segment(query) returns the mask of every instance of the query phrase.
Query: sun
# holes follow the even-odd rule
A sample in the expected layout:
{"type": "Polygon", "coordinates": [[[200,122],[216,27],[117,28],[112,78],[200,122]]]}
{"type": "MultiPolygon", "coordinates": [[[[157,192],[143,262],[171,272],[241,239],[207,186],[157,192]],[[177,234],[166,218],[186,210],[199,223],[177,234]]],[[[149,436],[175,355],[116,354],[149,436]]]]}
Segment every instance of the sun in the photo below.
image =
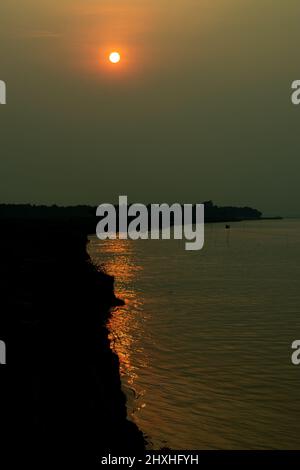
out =
{"type": "Polygon", "coordinates": [[[121,59],[120,53],[118,52],[112,52],[111,54],[110,52],[109,58],[110,62],[114,64],[119,63],[121,59]]]}

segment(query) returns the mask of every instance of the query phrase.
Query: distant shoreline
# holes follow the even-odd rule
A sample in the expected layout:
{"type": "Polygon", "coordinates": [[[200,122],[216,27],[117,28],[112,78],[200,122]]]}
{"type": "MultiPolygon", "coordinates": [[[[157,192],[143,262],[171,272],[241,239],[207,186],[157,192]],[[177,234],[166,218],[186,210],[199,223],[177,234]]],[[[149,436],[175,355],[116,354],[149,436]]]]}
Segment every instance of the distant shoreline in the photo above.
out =
{"type": "MultiPolygon", "coordinates": [[[[0,204],[0,219],[10,219],[22,221],[35,219],[36,221],[41,220],[69,220],[73,223],[88,225],[91,227],[90,234],[96,230],[96,226],[99,219],[96,215],[97,207],[88,205],[66,206],[59,206],[55,205],[49,206],[43,205],[21,204],[0,204]]],[[[280,220],[284,217],[278,216],[274,216],[270,217],[264,216],[262,212],[256,209],[246,206],[242,207],[234,206],[219,206],[214,204],[213,201],[204,201],[205,222],[236,222],[250,220],[280,220]]],[[[119,207],[115,205],[116,212],[118,213],[119,207]]],[[[172,214],[171,215],[171,225],[173,225],[172,214]]],[[[195,209],[195,203],[192,208],[195,209]]],[[[130,221],[130,216],[127,220],[130,221]]]]}

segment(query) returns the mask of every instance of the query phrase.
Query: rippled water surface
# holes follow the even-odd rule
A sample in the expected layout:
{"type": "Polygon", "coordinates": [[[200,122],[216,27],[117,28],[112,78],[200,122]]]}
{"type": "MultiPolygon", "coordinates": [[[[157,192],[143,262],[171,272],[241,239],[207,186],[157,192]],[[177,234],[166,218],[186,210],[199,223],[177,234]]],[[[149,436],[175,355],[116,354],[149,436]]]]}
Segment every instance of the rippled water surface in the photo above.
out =
{"type": "Polygon", "coordinates": [[[291,343],[300,336],[300,220],[284,220],[235,223],[226,231],[223,224],[206,224],[204,250],[197,252],[186,252],[182,241],[142,241],[119,240],[101,242],[92,236],[89,249],[94,262],[105,267],[106,271],[116,277],[116,294],[127,301],[125,306],[114,309],[109,324],[112,346],[119,356],[124,389],[128,398],[128,410],[131,416],[148,437],[150,447],[158,448],[165,446],[175,449],[205,449],[300,448],[300,368],[291,364],[291,343]]]}

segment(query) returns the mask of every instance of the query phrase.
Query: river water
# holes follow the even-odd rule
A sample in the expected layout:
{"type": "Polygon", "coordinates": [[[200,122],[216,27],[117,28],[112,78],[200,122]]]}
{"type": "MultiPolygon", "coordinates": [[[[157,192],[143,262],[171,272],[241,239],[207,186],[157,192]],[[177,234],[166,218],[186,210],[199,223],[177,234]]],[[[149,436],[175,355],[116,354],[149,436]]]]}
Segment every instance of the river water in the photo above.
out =
{"type": "Polygon", "coordinates": [[[123,387],[128,399],[128,413],[147,437],[149,448],[196,449],[300,449],[300,368],[291,364],[291,343],[300,336],[300,220],[286,220],[279,221],[257,221],[234,223],[228,231],[223,224],[206,224],[205,229],[205,244],[203,250],[196,252],[185,251],[183,241],[117,240],[100,241],[91,236],[89,248],[93,261],[115,277],[116,294],[127,302],[125,306],[114,309],[108,324],[112,347],[119,355],[123,387]]]}

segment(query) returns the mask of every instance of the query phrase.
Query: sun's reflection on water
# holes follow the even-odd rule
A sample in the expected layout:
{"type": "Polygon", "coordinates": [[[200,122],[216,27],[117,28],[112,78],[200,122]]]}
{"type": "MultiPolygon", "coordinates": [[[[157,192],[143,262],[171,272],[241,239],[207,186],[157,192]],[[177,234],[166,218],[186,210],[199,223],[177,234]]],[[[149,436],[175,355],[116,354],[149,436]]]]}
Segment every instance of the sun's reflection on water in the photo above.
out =
{"type": "Polygon", "coordinates": [[[142,341],[145,333],[145,326],[146,316],[143,307],[144,302],[142,293],[137,291],[135,284],[136,280],[143,270],[135,255],[133,247],[132,241],[128,240],[112,240],[100,241],[95,238],[91,238],[89,246],[89,252],[94,263],[100,266],[109,274],[115,276],[115,295],[125,301],[125,305],[113,308],[107,324],[109,331],[109,337],[112,350],[118,355],[120,363],[120,371],[125,392],[127,392],[129,412],[132,414],[138,410],[145,407],[144,397],[145,391],[137,384],[138,378],[138,370],[142,367],[147,367],[147,361],[142,341]]]}

